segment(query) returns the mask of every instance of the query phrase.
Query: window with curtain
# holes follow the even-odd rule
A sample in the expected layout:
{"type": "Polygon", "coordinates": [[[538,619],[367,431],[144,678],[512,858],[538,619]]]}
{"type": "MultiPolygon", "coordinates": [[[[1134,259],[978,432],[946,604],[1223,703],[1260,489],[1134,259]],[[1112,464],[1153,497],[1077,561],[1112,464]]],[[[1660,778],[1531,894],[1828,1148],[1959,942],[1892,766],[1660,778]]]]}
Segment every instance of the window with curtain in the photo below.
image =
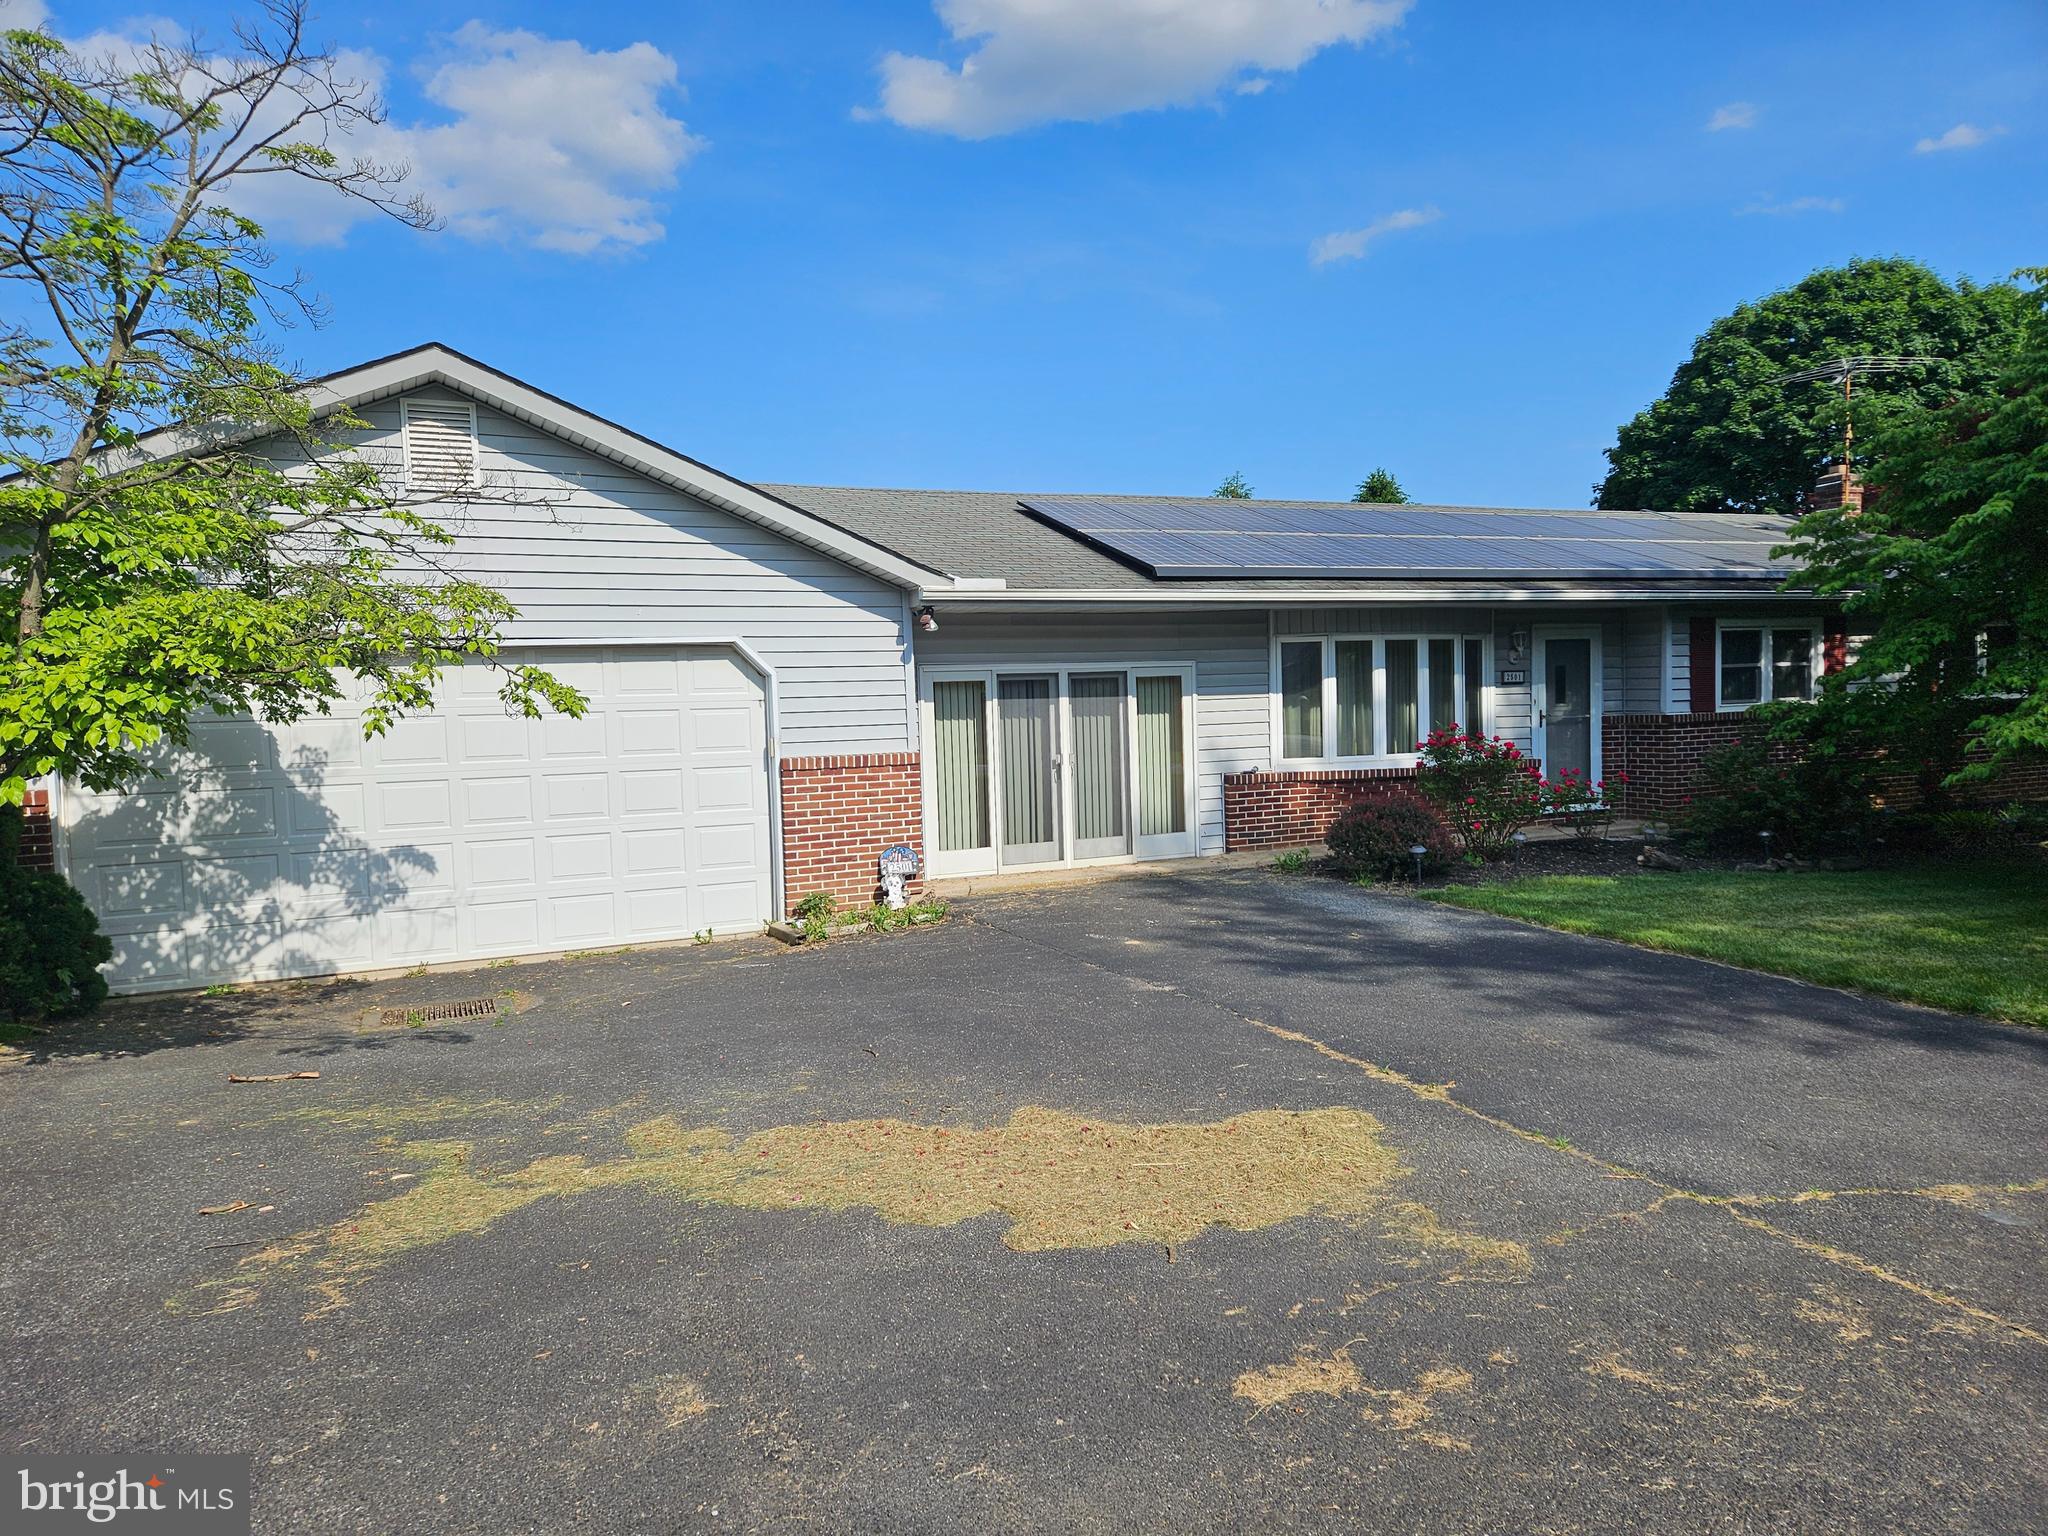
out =
{"type": "Polygon", "coordinates": [[[1772,638],[1771,698],[1811,700],[1813,696],[1813,635],[1809,629],[1794,630],[1773,630],[1772,638]]]}
{"type": "Polygon", "coordinates": [[[1345,757],[1374,755],[1375,749],[1373,711],[1373,642],[1368,641],[1339,641],[1335,643],[1336,733],[1336,755],[1345,757]]]}
{"type": "Polygon", "coordinates": [[[1414,751],[1423,736],[1419,728],[1419,642],[1411,639],[1385,641],[1387,710],[1389,715],[1387,745],[1390,754],[1403,755],[1414,751]]]}
{"type": "Polygon", "coordinates": [[[1763,659],[1765,630],[1757,629],[1725,629],[1720,634],[1720,700],[1723,705],[1744,706],[1761,701],[1764,697],[1763,659]]]}
{"type": "Polygon", "coordinates": [[[1282,756],[1288,758],[1321,758],[1325,753],[1322,696],[1322,640],[1284,643],[1281,647],[1281,668],[1282,756]]]}
{"type": "Polygon", "coordinates": [[[1429,726],[1432,732],[1445,729],[1455,723],[1462,723],[1458,719],[1457,667],[1458,643],[1454,639],[1442,638],[1428,641],[1428,683],[1430,699],[1429,726]]]}
{"type": "Polygon", "coordinates": [[[1281,759],[1292,761],[1342,761],[1407,757],[1430,731],[1455,724],[1472,733],[1485,731],[1484,638],[1473,636],[1426,637],[1290,639],[1280,643],[1281,759]]]}

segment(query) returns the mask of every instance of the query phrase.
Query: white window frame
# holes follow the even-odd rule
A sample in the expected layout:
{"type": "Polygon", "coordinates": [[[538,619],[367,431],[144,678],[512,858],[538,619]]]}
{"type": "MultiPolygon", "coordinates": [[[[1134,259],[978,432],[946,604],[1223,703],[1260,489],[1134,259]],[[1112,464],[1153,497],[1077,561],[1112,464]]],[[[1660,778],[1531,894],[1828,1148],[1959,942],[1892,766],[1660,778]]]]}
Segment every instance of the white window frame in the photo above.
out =
{"type": "Polygon", "coordinates": [[[1387,736],[1391,725],[1386,686],[1386,647],[1389,642],[1417,642],[1418,720],[1426,727],[1430,695],[1429,642],[1447,640],[1454,645],[1454,705],[1462,716],[1466,694],[1466,642],[1478,642],[1481,664],[1480,695],[1482,720],[1461,722],[1467,732],[1489,733],[1495,714],[1495,660],[1493,639],[1486,633],[1461,629],[1374,634],[1327,632],[1272,636],[1269,664],[1269,748],[1275,769],[1319,769],[1411,766],[1416,756],[1413,744],[1397,749],[1387,736]],[[1286,756],[1283,711],[1282,662],[1283,646],[1321,644],[1322,753],[1312,757],[1286,756]],[[1373,752],[1345,755],[1336,752],[1337,733],[1335,646],[1354,641],[1372,646],[1373,752]]]}
{"type": "MultiPolygon", "coordinates": [[[[1774,702],[1774,635],[1779,632],[1808,634],[1811,645],[1810,677],[1813,696],[1817,696],[1826,667],[1823,627],[1820,623],[1783,622],[1766,619],[1724,619],[1717,620],[1714,655],[1712,659],[1716,708],[1720,712],[1744,712],[1760,704],[1774,702]],[[1761,633],[1762,641],[1759,667],[1761,674],[1759,698],[1753,701],[1730,701],[1724,695],[1723,637],[1730,630],[1761,633]]],[[[1799,701],[1811,702],[1811,697],[1799,701]]]]}
{"type": "Polygon", "coordinates": [[[1154,662],[1113,659],[1097,664],[1033,666],[1020,663],[920,667],[918,673],[920,740],[935,740],[934,683],[952,681],[984,682],[984,727],[990,762],[988,798],[990,841],[988,848],[940,853],[937,844],[937,753],[921,751],[922,819],[928,873],[934,878],[1133,863],[1162,858],[1195,856],[1200,850],[1201,819],[1196,665],[1184,659],[1154,662]],[[1002,858],[1003,820],[998,683],[1004,677],[1054,677],[1057,826],[1055,858],[1022,864],[1002,858]],[[1121,673],[1125,679],[1126,809],[1132,851],[1090,858],[1075,856],[1075,792],[1068,764],[1072,738],[1071,679],[1076,674],[1087,676],[1121,673]],[[1183,832],[1144,838],[1138,831],[1137,678],[1173,674],[1182,681],[1183,792],[1187,826],[1183,832]]]}

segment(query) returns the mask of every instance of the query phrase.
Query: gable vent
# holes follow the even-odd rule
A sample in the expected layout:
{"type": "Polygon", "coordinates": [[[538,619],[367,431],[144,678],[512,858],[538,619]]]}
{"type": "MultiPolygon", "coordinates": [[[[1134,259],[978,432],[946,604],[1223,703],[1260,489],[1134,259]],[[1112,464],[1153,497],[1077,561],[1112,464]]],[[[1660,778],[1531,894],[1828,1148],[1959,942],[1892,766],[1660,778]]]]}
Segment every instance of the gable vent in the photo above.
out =
{"type": "Polygon", "coordinates": [[[467,402],[407,399],[403,403],[403,433],[407,480],[413,488],[445,490],[473,484],[477,467],[477,433],[474,407],[467,402]]]}

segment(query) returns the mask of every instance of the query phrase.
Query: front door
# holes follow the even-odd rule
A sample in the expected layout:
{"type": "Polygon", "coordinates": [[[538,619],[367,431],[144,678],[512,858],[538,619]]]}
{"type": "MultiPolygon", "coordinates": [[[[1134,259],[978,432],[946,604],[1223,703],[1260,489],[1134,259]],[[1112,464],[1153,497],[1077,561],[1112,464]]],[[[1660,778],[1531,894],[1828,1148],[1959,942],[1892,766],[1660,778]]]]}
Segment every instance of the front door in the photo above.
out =
{"type": "Polygon", "coordinates": [[[1537,673],[1534,702],[1537,713],[1534,745],[1544,776],[1556,781],[1569,774],[1589,782],[1600,779],[1599,639],[1594,634],[1539,634],[1536,640],[1537,673]]]}

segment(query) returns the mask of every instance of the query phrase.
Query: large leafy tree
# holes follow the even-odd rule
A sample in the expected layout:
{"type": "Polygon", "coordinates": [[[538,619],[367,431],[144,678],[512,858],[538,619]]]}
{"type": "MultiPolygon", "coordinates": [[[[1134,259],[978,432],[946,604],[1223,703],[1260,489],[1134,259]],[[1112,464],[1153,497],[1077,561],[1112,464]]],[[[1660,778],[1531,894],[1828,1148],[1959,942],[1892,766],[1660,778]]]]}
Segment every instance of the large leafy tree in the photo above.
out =
{"type": "Polygon", "coordinates": [[[1809,514],[1796,525],[1794,551],[1806,564],[1801,583],[1841,600],[1855,628],[1868,631],[1851,666],[1831,679],[1822,710],[1843,735],[1873,740],[1932,780],[1962,782],[1987,776],[2002,764],[2048,752],[2048,268],[2024,272],[2026,319],[2016,353],[1996,380],[1935,410],[1902,415],[1868,440],[1870,496],[1862,512],[1838,508],[1809,514]]]}
{"type": "Polygon", "coordinates": [[[1819,270],[1791,287],[1740,307],[1707,327],[1661,397],[1623,426],[1607,455],[1611,468],[1594,492],[1598,507],[1794,515],[1829,461],[1841,452],[1845,406],[1841,390],[1824,382],[1786,383],[1786,374],[1852,356],[1928,357],[1936,363],[1857,379],[1852,402],[1857,433],[1880,431],[1897,416],[1985,390],[2011,359],[2025,308],[2017,288],[2004,284],[1949,283],[1918,262],[1889,258],[1853,260],[1842,267],[1819,270]]]}
{"type": "MultiPolygon", "coordinates": [[[[359,686],[369,730],[429,701],[437,670],[468,657],[494,658],[509,603],[449,569],[450,534],[433,499],[415,499],[342,441],[358,421],[317,417],[305,381],[278,357],[275,330],[320,314],[302,279],[278,272],[259,225],[236,208],[250,189],[284,177],[323,195],[364,200],[417,227],[434,215],[399,189],[400,172],[329,148],[378,116],[377,102],[306,41],[299,0],[274,0],[219,53],[193,42],[143,42],[110,57],[81,58],[41,31],[0,35],[0,275],[12,300],[0,314],[0,750],[0,805],[21,799],[28,778],[58,772],[104,789],[138,773],[150,743],[183,740],[188,719],[208,708],[286,720],[321,710],[359,686]]],[[[502,693],[512,710],[581,709],[579,696],[538,670],[506,666],[502,693]]]]}

